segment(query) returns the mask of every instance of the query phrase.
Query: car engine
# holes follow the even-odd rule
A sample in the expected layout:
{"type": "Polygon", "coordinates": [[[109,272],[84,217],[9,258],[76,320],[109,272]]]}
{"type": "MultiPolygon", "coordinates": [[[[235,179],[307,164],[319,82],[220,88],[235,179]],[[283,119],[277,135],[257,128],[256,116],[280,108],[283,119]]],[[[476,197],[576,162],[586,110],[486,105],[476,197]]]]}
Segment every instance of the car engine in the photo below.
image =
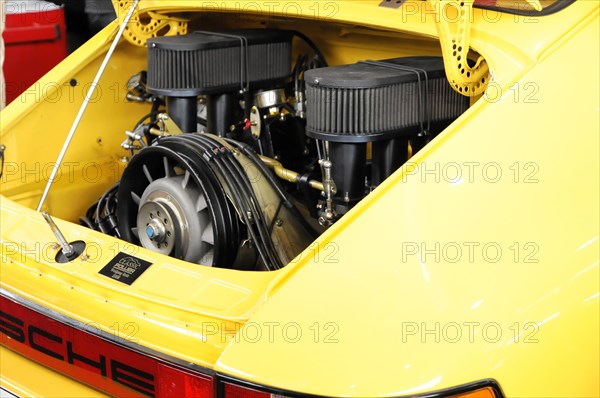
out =
{"type": "Polygon", "coordinates": [[[314,43],[300,32],[274,29],[250,29],[219,32],[198,31],[184,36],[159,37],[148,40],[148,69],[135,75],[128,82],[127,100],[146,103],[153,108],[128,134],[122,145],[132,155],[119,183],[103,195],[80,220],[84,225],[160,253],[197,264],[247,270],[276,270],[288,264],[320,234],[345,214],[469,107],[469,99],[454,91],[447,81],[442,57],[409,57],[330,66],[314,43]],[[292,64],[294,37],[305,41],[313,54],[299,54],[292,64]]]}

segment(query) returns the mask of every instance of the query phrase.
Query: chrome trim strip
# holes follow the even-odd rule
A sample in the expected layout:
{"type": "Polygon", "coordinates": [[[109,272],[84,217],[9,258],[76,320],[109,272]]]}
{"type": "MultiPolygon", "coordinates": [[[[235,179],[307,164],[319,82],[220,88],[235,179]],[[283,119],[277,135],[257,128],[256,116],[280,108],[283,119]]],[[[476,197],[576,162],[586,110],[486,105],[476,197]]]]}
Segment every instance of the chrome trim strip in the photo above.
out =
{"type": "Polygon", "coordinates": [[[21,398],[4,387],[1,387],[0,385],[0,398],[21,398]]]}

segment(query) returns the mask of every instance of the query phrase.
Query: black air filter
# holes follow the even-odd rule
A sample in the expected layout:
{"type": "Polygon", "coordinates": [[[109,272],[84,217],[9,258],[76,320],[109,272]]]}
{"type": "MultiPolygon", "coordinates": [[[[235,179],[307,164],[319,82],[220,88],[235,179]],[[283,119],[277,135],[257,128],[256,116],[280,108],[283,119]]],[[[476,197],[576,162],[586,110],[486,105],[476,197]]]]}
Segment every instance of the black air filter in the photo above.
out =
{"type": "Polygon", "coordinates": [[[264,84],[283,80],[290,74],[292,33],[281,30],[259,29],[261,30],[238,30],[221,33],[213,32],[196,32],[183,36],[160,37],[148,40],[148,88],[155,94],[180,97],[186,97],[233,91],[244,85],[264,84]]]}
{"type": "Polygon", "coordinates": [[[464,112],[469,106],[469,99],[455,92],[447,82],[442,58],[434,57],[408,57],[381,61],[371,61],[354,64],[310,70],[305,73],[307,106],[307,133],[314,138],[337,142],[355,143],[375,141],[387,139],[406,133],[418,132],[422,126],[448,124],[464,112]]]}

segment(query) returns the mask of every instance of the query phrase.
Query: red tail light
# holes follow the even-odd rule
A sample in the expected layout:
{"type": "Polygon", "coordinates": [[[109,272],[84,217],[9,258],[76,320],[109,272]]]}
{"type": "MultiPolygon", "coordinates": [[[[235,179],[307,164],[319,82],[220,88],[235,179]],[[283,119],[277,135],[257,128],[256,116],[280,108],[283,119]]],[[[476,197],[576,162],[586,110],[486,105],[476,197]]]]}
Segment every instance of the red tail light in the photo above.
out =
{"type": "Polygon", "coordinates": [[[165,356],[111,335],[100,336],[98,330],[93,334],[90,327],[51,311],[10,293],[0,288],[0,340],[1,344],[32,360],[110,395],[122,397],[150,396],[163,397],[194,397],[211,398],[215,396],[216,386],[214,374],[209,370],[196,367],[192,368],[178,359],[165,356]]]}
{"type": "Polygon", "coordinates": [[[224,388],[225,398],[271,398],[271,394],[264,392],[244,387],[228,383],[225,383],[224,388]]]}
{"type": "Polygon", "coordinates": [[[158,380],[160,381],[157,385],[158,390],[157,397],[214,397],[214,378],[210,376],[197,373],[190,373],[161,364],[160,365],[158,380]]]}
{"type": "MultiPolygon", "coordinates": [[[[265,386],[261,386],[244,381],[235,379],[224,375],[219,375],[217,383],[218,385],[217,389],[219,398],[283,398],[302,397],[307,398],[312,397],[317,398],[322,396],[284,391],[270,388],[265,386]]],[[[418,395],[414,395],[415,398],[419,397],[428,398],[503,398],[504,396],[500,387],[494,379],[486,379],[475,382],[435,392],[429,392],[418,395]]]]}

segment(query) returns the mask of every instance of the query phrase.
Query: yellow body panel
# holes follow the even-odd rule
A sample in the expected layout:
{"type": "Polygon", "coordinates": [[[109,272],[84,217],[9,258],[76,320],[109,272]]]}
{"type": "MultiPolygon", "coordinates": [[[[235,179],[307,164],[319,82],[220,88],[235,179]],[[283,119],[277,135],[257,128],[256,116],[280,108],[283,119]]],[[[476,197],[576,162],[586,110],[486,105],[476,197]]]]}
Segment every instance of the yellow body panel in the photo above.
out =
{"type": "MultiPolygon", "coordinates": [[[[257,384],[316,395],[347,396],[399,396],[443,389],[487,378],[495,378],[508,396],[600,396],[599,217],[599,26],[597,1],[579,1],[558,13],[542,17],[526,17],[475,9],[470,46],[486,58],[494,79],[487,93],[438,137],[284,269],[269,273],[247,272],[202,267],[157,254],[72,224],[100,194],[119,179],[127,153],[119,148],[124,133],[146,112],[145,107],[124,101],[126,79],[146,66],[145,49],[122,41],[100,83],[101,93],[90,105],[66,157],[62,177],[52,189],[46,206],[68,238],[93,242],[88,257],[63,265],[54,263],[54,237],[35,207],[82,99],[118,27],[110,25],[0,113],[0,141],[8,149],[0,189],[0,287],[74,319],[155,350],[257,384]],[[97,273],[119,251],[130,252],[154,264],[133,286],[124,286],[97,273]]],[[[377,7],[378,1],[302,2],[206,2],[141,0],[140,10],[203,12],[191,20],[189,28],[275,27],[300,29],[315,40],[333,65],[406,55],[440,55],[434,14],[427,2],[409,1],[399,9],[377,7]]],[[[1,348],[3,386],[22,395],[87,396],[93,391],[1,348]]]]}
{"type": "MultiPolygon", "coordinates": [[[[433,391],[489,377],[499,381],[508,397],[597,396],[599,385],[599,273],[598,206],[600,193],[598,167],[598,90],[573,90],[571,81],[558,79],[555,73],[566,59],[576,59],[582,46],[599,42],[598,19],[589,20],[578,34],[523,77],[519,82],[535,82],[544,94],[537,103],[515,103],[511,92],[494,104],[479,102],[469,111],[478,116],[462,118],[372,195],[368,203],[354,210],[319,243],[330,250],[306,261],[306,265],[263,307],[241,333],[240,342],[229,347],[219,361],[219,370],[262,384],[331,396],[402,396],[424,391],[433,391]],[[597,120],[579,127],[580,139],[567,139],[565,132],[572,130],[573,120],[597,120]],[[579,105],[550,115],[547,109],[559,109],[575,102],[579,105]],[[254,341],[256,324],[262,328],[262,340],[254,341]],[[560,161],[561,154],[573,154],[577,160],[560,161]],[[271,340],[266,325],[278,323],[271,340]],[[259,353],[269,361],[254,361],[259,353]]],[[[598,87],[597,64],[579,66],[581,75],[590,77],[590,87],[598,87]]]]}
{"type": "Polygon", "coordinates": [[[4,347],[0,347],[0,370],[2,374],[0,381],[0,387],[1,387],[21,397],[48,397],[81,398],[104,397],[105,395],[99,392],[65,377],[58,373],[50,369],[44,367],[4,347]]]}

